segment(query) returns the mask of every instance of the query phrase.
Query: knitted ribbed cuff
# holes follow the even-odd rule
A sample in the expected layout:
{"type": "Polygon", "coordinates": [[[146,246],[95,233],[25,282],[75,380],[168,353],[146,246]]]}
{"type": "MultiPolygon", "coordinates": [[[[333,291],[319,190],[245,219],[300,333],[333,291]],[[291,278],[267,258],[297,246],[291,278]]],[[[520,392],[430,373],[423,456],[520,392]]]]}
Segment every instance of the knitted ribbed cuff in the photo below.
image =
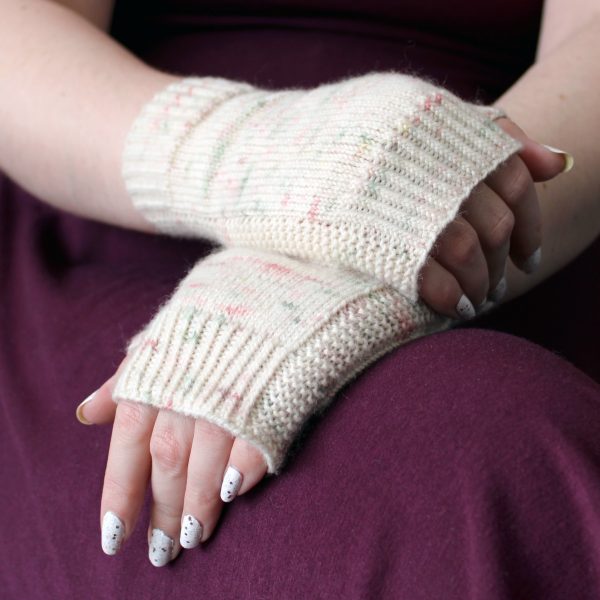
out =
{"type": "Polygon", "coordinates": [[[212,254],[195,265],[169,300],[136,338],[113,393],[114,401],[133,400],[210,421],[256,446],[264,456],[270,474],[279,472],[291,443],[309,417],[325,408],[344,384],[386,352],[419,335],[448,327],[452,321],[437,316],[422,303],[412,304],[390,287],[362,275],[255,250],[230,248],[212,254]]]}
{"type": "Polygon", "coordinates": [[[418,274],[441,231],[456,217],[460,206],[476,185],[522,147],[520,142],[508,135],[493,120],[506,115],[499,107],[484,107],[463,101],[449,91],[411,76],[389,72],[368,74],[305,90],[266,91],[210,77],[210,93],[206,92],[207,78],[186,78],[165,88],[153,98],[132,126],[124,152],[123,175],[134,204],[160,231],[174,235],[207,237],[224,244],[249,246],[356,269],[390,284],[413,301],[417,300],[418,274]]]}

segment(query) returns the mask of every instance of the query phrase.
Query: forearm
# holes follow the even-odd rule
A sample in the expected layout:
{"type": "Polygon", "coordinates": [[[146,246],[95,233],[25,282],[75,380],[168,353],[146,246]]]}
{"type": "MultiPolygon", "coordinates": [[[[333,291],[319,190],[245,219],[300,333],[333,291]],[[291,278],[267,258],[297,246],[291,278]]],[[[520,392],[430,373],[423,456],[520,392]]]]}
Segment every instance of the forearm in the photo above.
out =
{"type": "Polygon", "coordinates": [[[527,275],[518,270],[509,262],[507,269],[508,290],[505,301],[523,294],[569,262],[585,249],[600,234],[600,149],[595,141],[600,127],[600,107],[596,101],[600,91],[600,18],[592,18],[589,23],[531,67],[495,104],[505,108],[509,116],[533,139],[569,151],[575,158],[575,166],[572,171],[546,183],[536,184],[543,220],[542,262],[535,274],[527,275]]]}
{"type": "Polygon", "coordinates": [[[0,0],[0,164],[0,168],[23,187],[41,199],[70,212],[120,226],[147,231],[155,231],[134,209],[123,184],[120,168],[123,143],[131,123],[145,102],[157,91],[177,78],[148,67],[104,33],[70,10],[51,2],[0,0]]]}

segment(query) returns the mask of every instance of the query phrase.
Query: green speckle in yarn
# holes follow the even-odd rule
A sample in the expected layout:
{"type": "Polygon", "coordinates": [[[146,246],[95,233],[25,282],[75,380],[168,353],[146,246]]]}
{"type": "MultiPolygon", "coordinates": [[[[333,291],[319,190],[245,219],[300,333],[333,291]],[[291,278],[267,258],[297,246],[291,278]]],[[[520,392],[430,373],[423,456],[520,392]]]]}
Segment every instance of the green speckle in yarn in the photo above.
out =
{"type": "Polygon", "coordinates": [[[238,195],[238,199],[241,198],[244,189],[248,180],[250,174],[252,170],[252,166],[249,165],[247,168],[240,185],[238,195]]]}
{"type": "Polygon", "coordinates": [[[183,395],[185,396],[190,392],[194,385],[195,381],[195,377],[193,377],[189,375],[185,375],[183,379],[183,384],[184,388],[183,391],[183,395]]]}
{"type": "Polygon", "coordinates": [[[370,178],[368,184],[367,183],[367,188],[370,194],[376,197],[378,194],[376,184],[374,178],[370,178]]]}
{"type": "Polygon", "coordinates": [[[200,332],[196,331],[188,331],[184,336],[184,343],[186,343],[192,341],[196,344],[198,342],[201,336],[200,332]]]}
{"type": "Polygon", "coordinates": [[[191,305],[187,305],[181,308],[181,313],[183,317],[188,319],[188,325],[195,315],[199,312],[197,307],[191,305]]]}
{"type": "Polygon", "coordinates": [[[294,303],[286,301],[282,301],[281,304],[283,306],[288,309],[293,310],[297,308],[297,307],[294,303]]]}
{"type": "Polygon", "coordinates": [[[376,141],[374,138],[362,132],[359,136],[361,141],[368,146],[376,141]]]}

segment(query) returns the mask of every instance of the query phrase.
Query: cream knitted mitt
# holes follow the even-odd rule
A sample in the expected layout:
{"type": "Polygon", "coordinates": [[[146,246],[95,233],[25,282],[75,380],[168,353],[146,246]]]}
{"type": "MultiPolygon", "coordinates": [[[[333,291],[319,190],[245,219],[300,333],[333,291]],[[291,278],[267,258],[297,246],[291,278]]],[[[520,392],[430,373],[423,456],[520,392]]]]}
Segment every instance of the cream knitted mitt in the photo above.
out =
{"type": "Polygon", "coordinates": [[[441,231],[455,216],[474,186],[522,146],[492,121],[505,114],[501,109],[469,103],[428,81],[396,72],[374,72],[309,89],[263,90],[246,83],[215,77],[189,77],[169,85],[147,103],[133,123],[123,150],[123,177],[135,207],[162,232],[178,236],[205,237],[226,245],[253,247],[358,270],[389,283],[413,301],[417,300],[418,274],[441,231]]]}
{"type": "Polygon", "coordinates": [[[279,472],[291,443],[307,419],[327,406],[339,388],[382,355],[413,338],[448,327],[453,321],[435,314],[422,302],[412,303],[393,288],[380,281],[360,273],[313,263],[260,250],[234,247],[219,250],[196,263],[148,325],[129,342],[129,359],[120,374],[113,395],[115,401],[128,399],[206,419],[255,445],[263,453],[270,474],[279,472]]]}

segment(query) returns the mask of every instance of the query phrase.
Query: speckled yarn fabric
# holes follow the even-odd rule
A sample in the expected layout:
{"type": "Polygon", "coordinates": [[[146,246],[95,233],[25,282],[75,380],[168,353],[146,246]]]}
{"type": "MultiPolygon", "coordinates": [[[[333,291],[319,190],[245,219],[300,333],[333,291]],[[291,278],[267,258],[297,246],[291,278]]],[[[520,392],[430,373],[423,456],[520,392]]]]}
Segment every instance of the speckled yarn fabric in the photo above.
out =
{"type": "Polygon", "coordinates": [[[192,417],[202,417],[251,442],[263,453],[270,473],[278,473],[289,446],[308,417],[326,407],[339,388],[368,365],[393,348],[426,332],[447,328],[453,321],[436,315],[422,302],[412,303],[391,286],[362,274],[255,249],[231,247],[218,250],[196,263],[148,325],[129,342],[129,359],[117,382],[113,395],[116,402],[125,399],[146,403],[159,408],[168,408],[192,417]]]}
{"type": "Polygon", "coordinates": [[[387,70],[344,79],[309,89],[264,90],[243,82],[217,77],[188,77],[167,86],[145,105],[130,128],[123,154],[123,176],[135,207],[162,232],[177,236],[204,237],[226,245],[254,247],[359,270],[387,282],[415,302],[417,298],[418,274],[442,229],[453,219],[473,188],[522,146],[493,121],[504,114],[501,108],[472,104],[424,79],[387,70]]]}

